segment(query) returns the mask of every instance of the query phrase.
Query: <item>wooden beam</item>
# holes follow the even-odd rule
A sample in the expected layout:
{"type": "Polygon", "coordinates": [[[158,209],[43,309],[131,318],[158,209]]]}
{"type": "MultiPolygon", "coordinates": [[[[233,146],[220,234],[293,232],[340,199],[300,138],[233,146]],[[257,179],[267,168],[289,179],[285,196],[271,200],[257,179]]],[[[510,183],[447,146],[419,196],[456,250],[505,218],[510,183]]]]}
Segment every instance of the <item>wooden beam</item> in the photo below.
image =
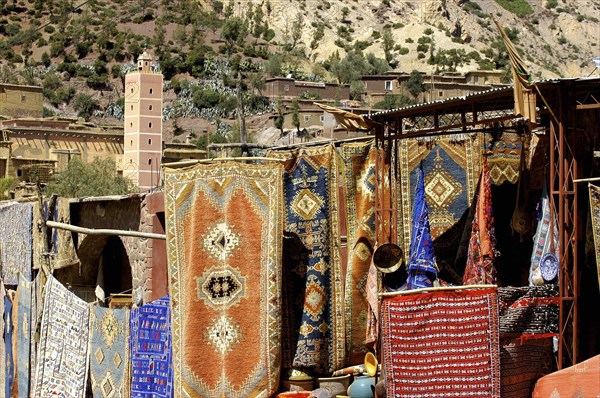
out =
{"type": "Polygon", "coordinates": [[[600,103],[595,103],[597,104],[582,104],[576,105],[576,110],[589,110],[600,109],[600,103]]]}
{"type": "Polygon", "coordinates": [[[46,221],[46,226],[58,229],[61,229],[84,234],[91,235],[101,235],[124,236],[165,240],[167,235],[163,234],[150,233],[135,231],[120,230],[108,229],[93,229],[81,227],[63,223],[51,221],[46,221]]]}

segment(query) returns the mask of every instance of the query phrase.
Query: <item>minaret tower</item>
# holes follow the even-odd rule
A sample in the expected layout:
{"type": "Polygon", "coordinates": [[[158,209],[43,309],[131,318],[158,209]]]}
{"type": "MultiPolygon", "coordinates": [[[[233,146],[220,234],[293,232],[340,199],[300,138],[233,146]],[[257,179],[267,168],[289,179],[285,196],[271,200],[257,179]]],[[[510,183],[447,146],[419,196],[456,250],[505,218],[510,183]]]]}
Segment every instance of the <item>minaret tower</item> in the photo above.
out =
{"type": "Polygon", "coordinates": [[[160,168],[162,152],[162,121],[163,77],[161,73],[152,71],[152,57],[145,51],[139,56],[137,70],[129,72],[125,77],[124,143],[123,170],[123,175],[131,179],[132,183],[140,188],[140,193],[160,184],[160,168]]]}

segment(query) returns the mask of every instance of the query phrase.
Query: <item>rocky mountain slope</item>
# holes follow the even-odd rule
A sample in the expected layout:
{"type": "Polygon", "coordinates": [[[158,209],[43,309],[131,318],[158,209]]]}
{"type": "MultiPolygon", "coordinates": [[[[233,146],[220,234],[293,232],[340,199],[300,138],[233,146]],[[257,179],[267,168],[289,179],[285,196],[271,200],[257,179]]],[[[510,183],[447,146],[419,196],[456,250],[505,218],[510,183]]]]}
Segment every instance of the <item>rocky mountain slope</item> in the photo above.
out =
{"type": "Polygon", "coordinates": [[[587,75],[594,70],[592,57],[600,55],[600,0],[425,0],[419,1],[371,0],[181,0],[175,2],[164,0],[0,0],[0,82],[44,85],[47,115],[71,116],[80,115],[104,123],[119,123],[122,116],[123,77],[144,47],[155,54],[166,77],[165,96],[166,135],[182,141],[181,132],[198,123],[190,123],[190,119],[204,119],[202,130],[224,132],[230,139],[235,112],[235,79],[231,65],[243,60],[249,114],[261,115],[273,110],[273,106],[260,99],[264,78],[270,75],[291,73],[295,78],[353,82],[357,75],[348,76],[348,70],[374,73],[392,69],[409,72],[415,69],[426,72],[461,71],[476,69],[503,69],[510,79],[507,56],[491,16],[498,19],[521,53],[534,78],[568,77],[587,75]],[[335,67],[341,59],[348,61],[343,68],[335,67]]]}

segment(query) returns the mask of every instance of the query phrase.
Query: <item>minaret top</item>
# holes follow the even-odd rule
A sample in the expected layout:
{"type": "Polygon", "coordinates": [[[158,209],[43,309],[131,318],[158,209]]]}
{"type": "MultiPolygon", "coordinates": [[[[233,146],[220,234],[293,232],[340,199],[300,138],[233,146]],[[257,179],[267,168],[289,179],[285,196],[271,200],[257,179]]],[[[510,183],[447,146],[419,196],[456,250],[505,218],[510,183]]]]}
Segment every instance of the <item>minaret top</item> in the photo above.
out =
{"type": "Polygon", "coordinates": [[[152,57],[145,50],[138,58],[138,71],[140,72],[151,73],[152,71],[151,65],[152,63],[152,57]]]}

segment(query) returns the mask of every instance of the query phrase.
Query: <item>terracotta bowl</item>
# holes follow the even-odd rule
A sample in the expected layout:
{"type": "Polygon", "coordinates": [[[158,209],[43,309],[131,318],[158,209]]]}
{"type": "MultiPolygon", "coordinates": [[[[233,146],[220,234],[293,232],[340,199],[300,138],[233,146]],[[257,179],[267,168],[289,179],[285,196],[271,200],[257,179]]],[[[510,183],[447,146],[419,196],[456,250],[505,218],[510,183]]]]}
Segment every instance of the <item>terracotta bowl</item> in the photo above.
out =
{"type": "Polygon", "coordinates": [[[289,391],[293,392],[298,391],[302,392],[305,391],[312,391],[314,386],[314,380],[310,379],[311,380],[287,380],[283,379],[280,386],[282,391],[289,391]]]}

